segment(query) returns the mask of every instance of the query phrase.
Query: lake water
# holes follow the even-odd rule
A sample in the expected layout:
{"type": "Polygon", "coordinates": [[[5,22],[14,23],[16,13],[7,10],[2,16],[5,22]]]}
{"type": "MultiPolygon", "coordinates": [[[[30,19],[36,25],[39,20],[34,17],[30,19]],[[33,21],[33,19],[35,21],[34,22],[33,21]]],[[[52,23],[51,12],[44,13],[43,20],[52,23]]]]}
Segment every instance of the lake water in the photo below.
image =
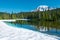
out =
{"type": "Polygon", "coordinates": [[[14,27],[21,28],[25,28],[30,30],[37,31],[45,33],[52,35],[55,35],[60,37],[60,22],[55,22],[57,21],[53,22],[43,21],[33,22],[21,21],[12,23],[7,22],[6,24],[7,24],[14,27]]]}
{"type": "Polygon", "coordinates": [[[15,23],[17,24],[11,23],[5,23],[8,24],[10,26],[12,26],[18,28],[23,28],[35,31],[39,31],[32,25],[22,24],[19,24],[15,23]]]}

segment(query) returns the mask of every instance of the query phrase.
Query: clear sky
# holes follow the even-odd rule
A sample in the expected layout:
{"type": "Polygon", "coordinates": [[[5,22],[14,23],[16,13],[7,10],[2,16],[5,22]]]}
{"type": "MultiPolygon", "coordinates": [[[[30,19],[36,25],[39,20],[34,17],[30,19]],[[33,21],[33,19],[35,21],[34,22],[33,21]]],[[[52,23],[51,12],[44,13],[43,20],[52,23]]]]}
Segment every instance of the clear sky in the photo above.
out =
{"type": "Polygon", "coordinates": [[[0,0],[0,11],[5,12],[13,12],[11,11],[15,12],[26,11],[30,11],[35,9],[40,5],[47,5],[51,7],[58,7],[56,8],[60,7],[60,0],[0,0]]]}

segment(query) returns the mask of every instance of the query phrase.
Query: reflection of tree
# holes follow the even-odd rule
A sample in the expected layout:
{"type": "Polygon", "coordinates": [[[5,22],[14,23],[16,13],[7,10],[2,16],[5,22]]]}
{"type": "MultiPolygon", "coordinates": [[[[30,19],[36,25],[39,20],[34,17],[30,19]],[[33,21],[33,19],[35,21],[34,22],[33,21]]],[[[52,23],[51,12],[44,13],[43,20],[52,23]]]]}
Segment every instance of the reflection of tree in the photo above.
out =
{"type": "Polygon", "coordinates": [[[60,22],[56,21],[51,21],[53,22],[47,21],[32,21],[34,22],[31,21],[27,23],[29,23],[29,24],[37,26],[35,27],[38,28],[40,30],[41,27],[48,31],[52,30],[50,29],[55,29],[57,33],[58,28],[59,30],[60,28],[60,22]]]}

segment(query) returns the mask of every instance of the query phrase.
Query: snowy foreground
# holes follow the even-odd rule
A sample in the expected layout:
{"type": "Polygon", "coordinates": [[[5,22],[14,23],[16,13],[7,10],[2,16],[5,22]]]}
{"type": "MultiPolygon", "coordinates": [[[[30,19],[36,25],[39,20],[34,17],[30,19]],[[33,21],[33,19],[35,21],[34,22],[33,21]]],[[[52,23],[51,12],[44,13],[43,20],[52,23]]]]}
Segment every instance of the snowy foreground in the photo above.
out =
{"type": "Polygon", "coordinates": [[[4,23],[5,22],[0,21],[0,40],[59,40],[59,37],[46,34],[34,31],[27,29],[21,28],[17,28],[11,27],[4,23]]]}

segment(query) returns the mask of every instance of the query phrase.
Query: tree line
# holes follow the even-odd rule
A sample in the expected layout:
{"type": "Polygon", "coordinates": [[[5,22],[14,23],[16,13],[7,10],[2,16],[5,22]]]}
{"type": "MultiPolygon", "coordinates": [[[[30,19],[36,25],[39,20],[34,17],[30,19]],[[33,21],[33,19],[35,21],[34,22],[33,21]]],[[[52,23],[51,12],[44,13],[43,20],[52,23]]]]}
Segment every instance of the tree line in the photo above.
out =
{"type": "Polygon", "coordinates": [[[60,20],[60,8],[58,8],[56,9],[44,11],[40,11],[32,12],[25,12],[13,13],[9,14],[11,13],[1,12],[0,13],[0,20],[3,19],[25,19],[38,20],[43,20],[48,21],[46,20],[51,21],[53,21],[60,20]]]}

